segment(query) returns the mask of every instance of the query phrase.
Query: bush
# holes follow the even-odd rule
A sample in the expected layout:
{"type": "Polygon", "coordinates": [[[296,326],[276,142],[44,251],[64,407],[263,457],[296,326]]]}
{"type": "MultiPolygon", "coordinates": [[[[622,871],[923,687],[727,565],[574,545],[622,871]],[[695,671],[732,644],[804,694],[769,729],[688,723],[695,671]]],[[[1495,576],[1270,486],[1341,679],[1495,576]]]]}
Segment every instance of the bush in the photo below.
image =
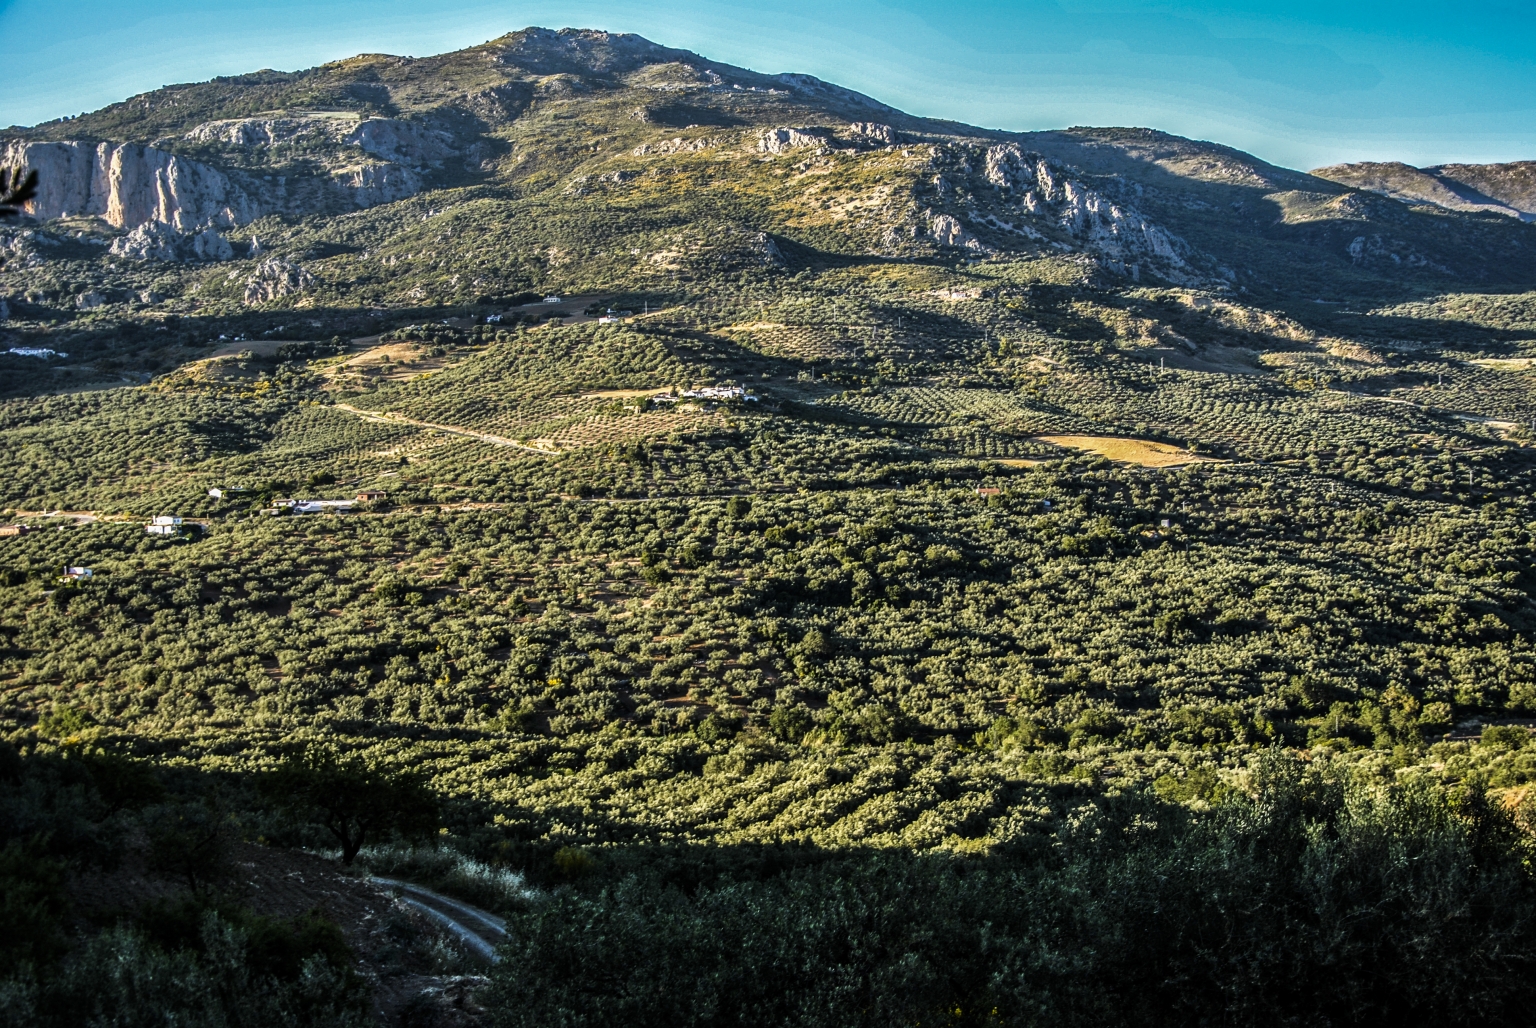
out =
{"type": "Polygon", "coordinates": [[[1522,1024],[1536,991],[1527,970],[1536,958],[1536,882],[1523,862],[1522,846],[1489,809],[1461,810],[1429,789],[1364,780],[1336,783],[1271,760],[1257,797],[1234,795],[1203,814],[1161,803],[1147,792],[1106,799],[1044,850],[972,858],[856,851],[755,878],[722,876],[688,890],[647,872],[562,893],[511,916],[512,943],[487,999],[497,1025],[796,1025],[987,1024],[1019,1025],[1522,1024]]]}
{"type": "Polygon", "coordinates": [[[310,914],[285,925],[259,920],[244,928],[208,910],[199,921],[195,944],[178,948],[162,948],[145,932],[126,925],[100,933],[64,964],[58,973],[39,981],[17,976],[0,986],[0,993],[25,1001],[25,1008],[7,1010],[9,1025],[48,1028],[107,1024],[132,1028],[173,1024],[190,1028],[264,1028],[274,1025],[338,1028],[367,1025],[367,987],[349,968],[349,955],[334,926],[310,914]]]}

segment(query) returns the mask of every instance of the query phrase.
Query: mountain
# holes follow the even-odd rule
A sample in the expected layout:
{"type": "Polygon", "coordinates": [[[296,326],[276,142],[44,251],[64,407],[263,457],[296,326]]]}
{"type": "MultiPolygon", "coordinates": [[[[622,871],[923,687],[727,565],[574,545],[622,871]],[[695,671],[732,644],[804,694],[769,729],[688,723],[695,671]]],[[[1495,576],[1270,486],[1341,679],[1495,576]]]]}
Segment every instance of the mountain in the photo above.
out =
{"type": "MultiPolygon", "coordinates": [[[[1407,284],[1536,282],[1536,229],[1378,197],[1378,191],[1276,167],[1233,149],[1139,129],[1084,129],[1018,134],[912,117],[868,97],[804,75],[761,75],[632,36],[590,31],[527,29],[463,51],[422,59],[369,54],[293,74],[268,71],[155,90],[79,117],[4,132],[0,161],[39,170],[43,185],[31,212],[42,225],[68,223],[74,238],[101,245],[98,261],[251,261],[249,279],[270,244],[315,255],[349,253],[330,273],[311,267],[317,296],[372,305],[432,298],[448,302],[531,287],[587,288],[734,247],[736,260],[777,260],[763,235],[830,254],[965,259],[1078,254],[1112,277],[1284,296],[1390,292],[1407,284]],[[433,282],[397,267],[421,214],[453,206],[462,212],[454,242],[436,248],[433,282]],[[584,255],[578,268],[543,234],[554,220],[584,255]],[[678,225],[719,227],[696,238],[678,225]],[[500,259],[468,257],[495,245],[500,259]]],[[[36,265],[59,240],[43,235],[0,239],[0,245],[36,265]]],[[[73,292],[129,300],[102,275],[88,275],[73,292]]]]}
{"type": "Polygon", "coordinates": [[[1268,164],[1231,148],[1130,127],[1013,134],[911,116],[816,78],[749,72],[628,35],[531,28],[461,52],[417,59],[381,55],[156,90],[82,117],[3,132],[4,159],[41,174],[32,216],[0,227],[0,879],[8,919],[0,950],[6,1022],[258,1025],[854,1025],[1527,1024],[1536,992],[1536,293],[1533,223],[1414,201],[1268,164]]]}
{"type": "Polygon", "coordinates": [[[1536,161],[1478,165],[1452,164],[1420,169],[1399,162],[1342,164],[1313,170],[1312,175],[1353,188],[1377,193],[1410,203],[1429,204],[1449,210],[1498,214],[1526,221],[1536,221],[1536,161]]]}

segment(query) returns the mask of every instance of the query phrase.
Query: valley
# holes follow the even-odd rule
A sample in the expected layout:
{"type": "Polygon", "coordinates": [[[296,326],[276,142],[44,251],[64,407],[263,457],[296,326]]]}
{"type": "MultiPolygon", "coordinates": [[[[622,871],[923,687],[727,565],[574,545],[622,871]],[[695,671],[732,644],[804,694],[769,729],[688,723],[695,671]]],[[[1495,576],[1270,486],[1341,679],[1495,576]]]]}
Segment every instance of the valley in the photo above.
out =
{"type": "MultiPolygon", "coordinates": [[[[41,188],[27,215],[0,225],[0,520],[0,772],[8,880],[40,897],[14,959],[77,970],[181,959],[217,992],[216,932],[234,931],[268,971],[249,1015],[316,1024],[404,1023],[407,988],[445,1024],[1187,1024],[1273,1003],[1277,1024],[1422,1013],[1518,1022],[1536,921],[1536,740],[1536,223],[1441,193],[1359,170],[1290,171],[1226,147],[1136,128],[1007,133],[915,117],[808,75],[762,75],[629,35],[534,28],[436,58],[365,55],[293,74],[266,71],[157,90],[86,115],[0,133],[0,164],[38,170],[41,188]],[[398,904],[364,924],[351,899],[330,914],[340,935],[243,893],[241,863],[270,861],[347,896],[365,872],[431,889],[507,919],[494,970],[398,904]],[[69,907],[70,885],[113,872],[119,860],[183,907],[69,907]],[[356,788],[391,812],[337,814],[323,794],[356,788]],[[206,532],[148,535],[155,516],[205,520],[206,532]],[[354,501],[348,513],[300,513],[280,500],[354,501]],[[1228,898],[1262,912],[1233,928],[1228,898]]],[[[15,985],[54,1022],[76,1016],[63,976],[15,985]]]]}

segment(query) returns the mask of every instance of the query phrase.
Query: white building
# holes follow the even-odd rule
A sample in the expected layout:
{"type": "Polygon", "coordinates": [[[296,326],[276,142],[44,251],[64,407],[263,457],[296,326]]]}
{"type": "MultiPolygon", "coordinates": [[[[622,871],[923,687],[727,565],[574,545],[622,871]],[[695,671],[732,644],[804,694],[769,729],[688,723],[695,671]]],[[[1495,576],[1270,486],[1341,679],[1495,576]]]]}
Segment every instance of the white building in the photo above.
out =
{"type": "Polygon", "coordinates": [[[758,397],[748,393],[744,388],[737,386],[707,386],[681,391],[680,396],[687,399],[701,399],[718,401],[723,400],[741,400],[745,402],[758,402],[758,397]]]}
{"type": "Polygon", "coordinates": [[[355,505],[356,501],[352,500],[302,500],[298,501],[278,501],[279,506],[290,506],[294,514],[311,514],[328,512],[343,513],[350,511],[355,505]]]}

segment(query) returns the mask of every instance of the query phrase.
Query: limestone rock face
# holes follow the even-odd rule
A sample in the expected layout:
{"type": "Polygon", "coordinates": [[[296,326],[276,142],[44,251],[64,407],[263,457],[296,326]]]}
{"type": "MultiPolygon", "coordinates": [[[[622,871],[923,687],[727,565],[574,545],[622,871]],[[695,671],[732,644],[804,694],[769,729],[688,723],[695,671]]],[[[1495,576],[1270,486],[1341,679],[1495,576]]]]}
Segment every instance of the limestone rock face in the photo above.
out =
{"type": "Polygon", "coordinates": [[[1113,200],[1075,180],[1040,156],[1011,143],[989,147],[985,153],[983,173],[988,183],[1004,191],[1030,215],[1053,223],[1074,241],[1113,261],[1153,260],[1168,270],[1185,268],[1189,245],[1140,214],[1134,207],[1113,200]]]}
{"type": "Polygon", "coordinates": [[[634,156],[660,155],[695,152],[722,145],[722,140],[718,138],[702,138],[689,140],[682,137],[676,137],[672,139],[656,143],[642,144],[631,151],[634,156]]]}
{"type": "Polygon", "coordinates": [[[282,257],[272,256],[261,262],[247,279],[245,285],[244,300],[246,304],[255,304],[304,291],[315,283],[314,276],[299,266],[282,257]]]}
{"type": "Polygon", "coordinates": [[[772,266],[782,266],[785,262],[784,255],[773,238],[765,233],[757,233],[754,238],[754,242],[760,249],[763,256],[763,263],[772,266]]]}
{"type": "Polygon", "coordinates": [[[780,154],[790,150],[802,148],[822,148],[828,144],[827,136],[816,129],[783,127],[769,130],[758,139],[758,151],[771,154],[780,154]]]}
{"type": "Polygon", "coordinates": [[[338,188],[358,207],[364,208],[392,202],[412,196],[423,189],[422,177],[410,168],[392,164],[368,164],[332,171],[330,178],[332,185],[338,188]]]}
{"type": "Polygon", "coordinates": [[[273,118],[227,119],[200,124],[183,135],[186,140],[247,149],[285,145],[310,141],[331,142],[354,146],[389,161],[418,166],[436,164],[458,153],[447,133],[413,121],[383,118],[362,119],[335,115],[296,115],[273,118]]]}
{"type": "Polygon", "coordinates": [[[147,144],[0,141],[0,165],[38,171],[39,192],[26,211],[42,222],[68,216],[95,216],[130,234],[114,244],[113,253],[137,259],[228,259],[231,249],[220,233],[268,214],[310,213],[343,204],[366,208],[414,196],[426,187],[426,171],[456,153],[447,134],[416,123],[390,119],[295,117],[227,120],[202,124],[185,134],[185,140],[251,150],[318,138],[357,147],[358,163],[305,178],[254,175],[230,171],[147,144]]]}
{"type": "Polygon", "coordinates": [[[438,164],[457,153],[448,134],[425,126],[419,123],[394,119],[370,119],[361,122],[355,129],[342,138],[342,142],[359,147],[365,151],[389,161],[418,166],[438,164]]]}
{"type": "Polygon", "coordinates": [[[944,246],[958,246],[980,251],[986,249],[962,224],[957,217],[947,214],[939,214],[932,217],[930,223],[930,234],[935,241],[944,246]]]}
{"type": "MultiPolygon", "coordinates": [[[[1035,155],[1027,155],[1016,145],[990,146],[985,155],[984,173],[988,181],[998,188],[1023,191],[1032,188],[1036,182],[1035,168],[1045,162],[1035,155]]],[[[1048,164],[1044,169],[1049,174],[1048,164]]]]}
{"type": "Polygon", "coordinates": [[[197,125],[182,137],[193,142],[218,143],[233,147],[252,148],[297,142],[313,136],[332,134],[325,131],[325,123],[317,118],[257,118],[220,120],[197,125]]]}
{"type": "Polygon", "coordinates": [[[149,222],[165,223],[180,232],[200,231],[210,226],[225,228],[248,222],[261,214],[256,201],[222,172],[207,165],[148,146],[136,144],[65,142],[46,143],[9,142],[0,153],[0,163],[39,172],[39,195],[28,206],[29,213],[43,221],[70,215],[97,215],[117,228],[130,229],[149,222]]]}
{"type": "Polygon", "coordinates": [[[57,240],[34,229],[0,230],[0,266],[29,267],[41,264],[46,260],[42,248],[58,246],[57,240]]]}
{"type": "Polygon", "coordinates": [[[140,224],[126,235],[113,241],[109,252],[132,259],[176,261],[180,260],[223,261],[233,258],[233,247],[225,237],[214,228],[207,228],[197,233],[180,233],[165,223],[152,221],[140,224]]]}
{"type": "Polygon", "coordinates": [[[897,132],[889,125],[873,122],[856,122],[849,125],[849,133],[853,136],[867,142],[893,146],[897,141],[897,132]]]}

